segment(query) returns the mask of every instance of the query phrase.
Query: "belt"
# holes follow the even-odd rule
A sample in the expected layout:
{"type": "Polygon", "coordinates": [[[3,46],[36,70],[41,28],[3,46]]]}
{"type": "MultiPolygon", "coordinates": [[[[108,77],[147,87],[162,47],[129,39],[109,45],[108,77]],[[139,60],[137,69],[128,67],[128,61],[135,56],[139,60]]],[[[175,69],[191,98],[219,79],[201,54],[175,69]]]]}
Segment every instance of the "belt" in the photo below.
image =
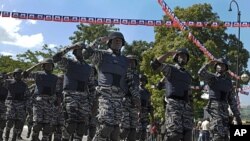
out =
{"type": "Polygon", "coordinates": [[[120,87],[114,86],[99,86],[95,89],[99,89],[102,90],[103,89],[115,91],[120,91],[122,89],[120,87]]]}

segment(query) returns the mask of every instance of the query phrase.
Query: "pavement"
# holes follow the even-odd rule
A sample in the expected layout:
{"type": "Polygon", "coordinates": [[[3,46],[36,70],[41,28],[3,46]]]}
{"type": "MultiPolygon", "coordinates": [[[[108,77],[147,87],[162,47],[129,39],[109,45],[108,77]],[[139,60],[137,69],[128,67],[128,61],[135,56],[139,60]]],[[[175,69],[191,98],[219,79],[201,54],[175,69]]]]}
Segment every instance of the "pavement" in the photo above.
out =
{"type": "MultiPolygon", "coordinates": [[[[22,139],[22,141],[31,141],[31,136],[30,138],[26,138],[27,133],[28,129],[29,128],[25,125],[23,129],[23,131],[21,135],[22,139]]],[[[87,141],[87,136],[84,136],[82,141],[87,141]]],[[[42,136],[42,132],[40,132],[39,137],[41,140],[42,136]]],[[[11,128],[10,137],[12,136],[12,130],[11,128]]],[[[4,137],[4,132],[3,134],[3,139],[4,137]]],[[[53,136],[52,139],[53,141],[53,136]]]]}

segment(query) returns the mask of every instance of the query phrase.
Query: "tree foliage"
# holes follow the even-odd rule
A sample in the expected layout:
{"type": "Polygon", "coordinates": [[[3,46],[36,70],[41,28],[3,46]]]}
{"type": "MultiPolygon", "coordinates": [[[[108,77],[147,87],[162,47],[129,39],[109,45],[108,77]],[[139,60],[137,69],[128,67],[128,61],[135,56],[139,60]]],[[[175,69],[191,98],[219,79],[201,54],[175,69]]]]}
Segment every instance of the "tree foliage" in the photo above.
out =
{"type": "Polygon", "coordinates": [[[99,24],[101,25],[89,24],[91,25],[85,24],[81,24],[77,25],[77,31],[75,31],[73,36],[69,37],[70,40],[72,40],[72,43],[76,43],[77,42],[82,41],[88,44],[92,42],[96,39],[100,37],[107,36],[112,31],[118,31],[119,29],[114,27],[114,25],[107,25],[99,24]]]}
{"type": "Polygon", "coordinates": [[[6,73],[14,71],[15,67],[16,68],[26,69],[29,65],[29,64],[22,61],[16,60],[15,60],[10,56],[4,56],[0,55],[0,70],[1,70],[0,72],[6,72],[6,73]]]}

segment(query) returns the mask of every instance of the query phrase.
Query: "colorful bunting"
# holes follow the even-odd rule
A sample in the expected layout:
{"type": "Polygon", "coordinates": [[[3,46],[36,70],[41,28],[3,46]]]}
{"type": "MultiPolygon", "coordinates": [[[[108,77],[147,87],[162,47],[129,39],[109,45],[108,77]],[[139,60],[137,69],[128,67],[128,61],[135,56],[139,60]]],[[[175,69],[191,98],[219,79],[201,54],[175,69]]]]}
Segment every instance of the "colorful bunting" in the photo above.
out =
{"type": "MultiPolygon", "coordinates": [[[[177,18],[169,7],[163,7],[163,11],[165,8],[166,12],[165,13],[169,16],[172,21],[153,20],[133,19],[129,19],[109,18],[87,17],[70,16],[58,15],[42,14],[26,13],[16,12],[0,11],[0,15],[1,17],[10,18],[24,19],[37,20],[41,20],[57,22],[76,22],[94,24],[114,24],[133,25],[154,26],[158,26],[175,27],[175,25],[181,29],[184,29],[188,27],[200,28],[205,27],[213,28],[226,27],[238,27],[249,28],[250,26],[250,22],[240,22],[242,23],[234,22],[212,22],[192,21],[187,21],[185,22],[181,21],[177,18]],[[176,24],[174,22],[179,22],[182,24],[176,24]]],[[[161,5],[166,6],[167,6],[166,3],[161,0],[158,0],[162,2],[161,5]]]]}

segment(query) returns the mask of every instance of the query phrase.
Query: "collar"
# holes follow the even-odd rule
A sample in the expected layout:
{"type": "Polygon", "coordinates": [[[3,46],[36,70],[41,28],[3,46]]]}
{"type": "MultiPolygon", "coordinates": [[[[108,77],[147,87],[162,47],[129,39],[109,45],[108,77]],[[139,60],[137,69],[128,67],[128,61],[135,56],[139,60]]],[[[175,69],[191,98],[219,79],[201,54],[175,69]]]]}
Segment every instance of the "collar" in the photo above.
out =
{"type": "Polygon", "coordinates": [[[119,53],[115,53],[111,48],[108,48],[107,51],[108,52],[117,56],[120,56],[121,55],[120,51],[119,53]]]}
{"type": "Polygon", "coordinates": [[[179,64],[175,64],[175,67],[180,70],[183,71],[185,71],[185,68],[181,67],[179,64]]]}

